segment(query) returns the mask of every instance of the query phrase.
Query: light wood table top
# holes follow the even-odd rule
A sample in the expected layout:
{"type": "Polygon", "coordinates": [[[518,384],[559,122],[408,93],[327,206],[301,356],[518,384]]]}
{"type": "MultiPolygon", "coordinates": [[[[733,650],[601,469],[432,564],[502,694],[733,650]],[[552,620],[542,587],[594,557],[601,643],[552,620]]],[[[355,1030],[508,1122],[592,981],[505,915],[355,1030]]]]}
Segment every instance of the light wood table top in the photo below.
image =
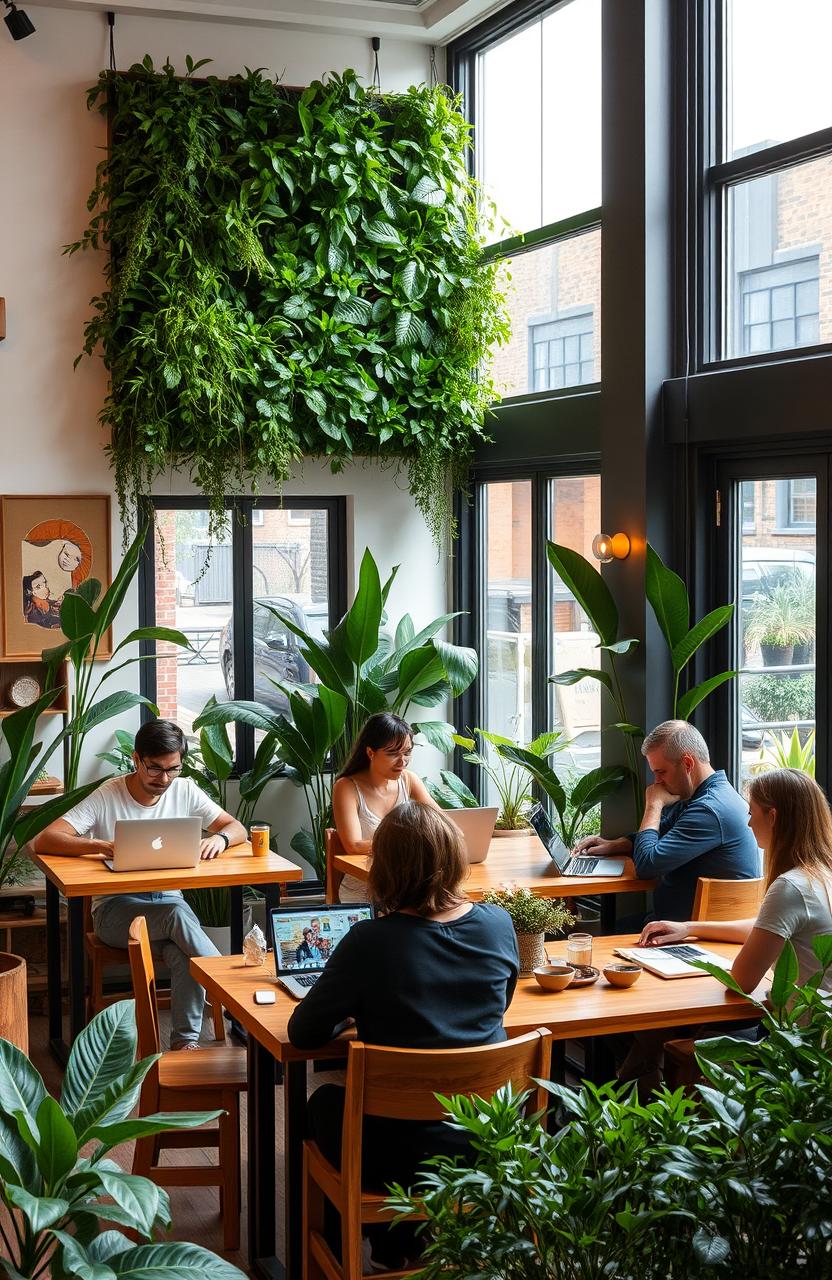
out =
{"type": "Polygon", "coordinates": [[[249,841],[229,848],[214,859],[201,861],[192,869],[161,869],[113,873],[104,864],[100,855],[73,856],[54,854],[31,854],[32,861],[66,898],[125,893],[154,892],[175,889],[213,888],[243,885],[281,884],[302,879],[301,867],[270,851],[266,856],[253,857],[249,841]]]}
{"type": "MultiPolygon", "coordinates": [[[[655,1028],[740,1020],[754,1015],[749,1002],[724,988],[716,979],[706,974],[692,978],[668,980],[644,971],[635,985],[628,989],[614,988],[601,976],[593,986],[555,993],[543,991],[533,978],[520,980],[503,1022],[510,1037],[540,1027],[548,1027],[555,1039],[562,1040],[655,1028]]],[[[219,998],[226,1009],[277,1059],[283,1061],[344,1056],[348,1032],[324,1047],[301,1052],[289,1045],[287,1023],[297,1003],[276,984],[271,955],[262,967],[246,966],[241,956],[192,958],[191,971],[212,998],[219,998]],[[277,996],[275,1005],[262,1006],[254,1004],[254,990],[275,989],[277,996]]],[[[599,969],[614,958],[613,948],[637,942],[637,935],[621,935],[593,939],[593,962],[599,969]]],[[[708,941],[707,948],[725,957],[727,969],[740,948],[735,944],[708,941]]],[[[566,942],[549,944],[549,956],[565,956],[566,942]]],[[[753,994],[761,1001],[767,990],[767,980],[753,994]]]]}
{"type": "MultiPolygon", "coordinates": [[[[467,895],[474,900],[480,900],[485,892],[499,889],[510,883],[517,887],[526,887],[538,897],[566,897],[652,890],[657,881],[638,879],[631,859],[627,858],[623,875],[618,877],[565,877],[554,874],[554,865],[537,836],[518,835],[492,838],[486,862],[471,865],[464,887],[467,895]]],[[[350,855],[335,853],[333,863],[335,870],[366,881],[369,875],[370,855],[350,855]]]]}

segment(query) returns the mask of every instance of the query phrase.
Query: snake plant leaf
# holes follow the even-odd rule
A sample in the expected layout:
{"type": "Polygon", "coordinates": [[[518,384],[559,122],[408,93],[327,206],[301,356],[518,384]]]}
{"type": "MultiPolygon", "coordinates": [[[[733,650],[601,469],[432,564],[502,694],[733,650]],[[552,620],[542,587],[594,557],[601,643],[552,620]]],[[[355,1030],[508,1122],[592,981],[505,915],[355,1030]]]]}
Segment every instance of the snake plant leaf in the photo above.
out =
{"type": "Polygon", "coordinates": [[[645,580],[645,592],[668,647],[672,651],[686,635],[689,629],[690,607],[686,586],[681,578],[666,566],[648,541],[646,553],[645,580]]]}
{"type": "Polygon", "coordinates": [[[604,645],[616,644],[619,623],[618,611],[609,588],[599,572],[579,553],[567,547],[547,541],[547,556],[553,568],[573,595],[589,619],[591,625],[604,645]]]}

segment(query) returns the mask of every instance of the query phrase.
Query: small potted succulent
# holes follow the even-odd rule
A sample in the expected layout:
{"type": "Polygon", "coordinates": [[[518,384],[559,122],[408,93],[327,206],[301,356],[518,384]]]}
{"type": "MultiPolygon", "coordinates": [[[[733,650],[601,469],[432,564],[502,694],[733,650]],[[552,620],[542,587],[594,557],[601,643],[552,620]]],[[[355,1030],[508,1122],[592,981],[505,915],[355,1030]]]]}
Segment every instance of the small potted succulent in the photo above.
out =
{"type": "Polygon", "coordinates": [[[576,918],[562,899],[553,899],[535,896],[527,888],[506,888],[488,892],[483,895],[483,901],[502,907],[511,917],[517,936],[521,976],[529,976],[537,965],[547,963],[544,942],[546,933],[556,933],[574,924],[576,918]]]}

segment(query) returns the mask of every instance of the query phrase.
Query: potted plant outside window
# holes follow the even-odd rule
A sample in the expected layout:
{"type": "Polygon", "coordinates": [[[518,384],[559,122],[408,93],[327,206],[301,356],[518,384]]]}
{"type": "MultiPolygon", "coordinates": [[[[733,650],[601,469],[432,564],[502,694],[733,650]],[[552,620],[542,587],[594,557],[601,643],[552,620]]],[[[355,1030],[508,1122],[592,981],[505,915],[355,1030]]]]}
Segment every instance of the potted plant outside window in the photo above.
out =
{"type": "Polygon", "coordinates": [[[814,642],[815,627],[813,602],[810,611],[807,607],[806,592],[800,589],[792,580],[771,585],[755,595],[749,614],[745,632],[745,648],[750,651],[758,646],[765,666],[779,666],[792,664],[795,646],[809,646],[814,642]]]}
{"type": "Polygon", "coordinates": [[[529,976],[535,967],[546,962],[544,942],[546,933],[556,933],[575,923],[576,918],[562,899],[553,899],[538,897],[525,888],[513,889],[507,888],[496,891],[489,891],[483,895],[483,901],[502,907],[510,915],[517,937],[521,976],[529,976]]]}

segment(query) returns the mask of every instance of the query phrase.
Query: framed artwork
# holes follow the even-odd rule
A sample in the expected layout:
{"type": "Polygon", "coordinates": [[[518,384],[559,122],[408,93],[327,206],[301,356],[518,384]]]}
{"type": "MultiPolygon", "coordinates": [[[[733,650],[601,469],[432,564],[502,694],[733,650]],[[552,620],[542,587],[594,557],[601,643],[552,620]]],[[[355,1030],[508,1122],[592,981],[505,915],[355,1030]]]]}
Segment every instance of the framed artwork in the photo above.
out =
{"type": "MultiPolygon", "coordinates": [[[[12,496],[0,498],[2,525],[2,599],[4,656],[39,658],[42,650],[61,643],[66,638],[60,626],[60,607],[65,592],[91,577],[102,581],[102,594],[111,583],[111,549],[110,500],[108,495],[76,496],[12,496]]],[[[97,657],[105,660],[112,655],[112,636],[109,630],[97,657]]]]}

